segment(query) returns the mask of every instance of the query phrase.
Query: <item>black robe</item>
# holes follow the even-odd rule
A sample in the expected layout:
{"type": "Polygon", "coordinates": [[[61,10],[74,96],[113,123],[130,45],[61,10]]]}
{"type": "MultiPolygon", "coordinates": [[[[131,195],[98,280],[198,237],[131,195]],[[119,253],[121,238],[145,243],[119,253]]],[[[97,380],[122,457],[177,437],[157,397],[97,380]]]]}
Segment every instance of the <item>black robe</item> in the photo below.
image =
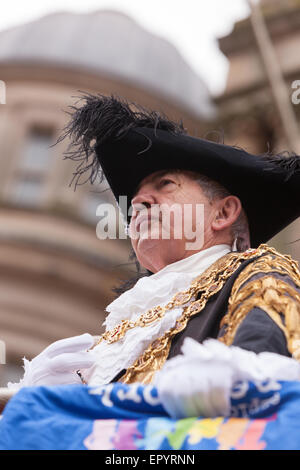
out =
{"type": "MultiPolygon", "coordinates": [[[[226,328],[220,328],[221,319],[226,315],[228,307],[228,302],[234,283],[243,269],[254,260],[248,260],[243,262],[237,270],[228,280],[220,291],[208,301],[203,311],[191,318],[185,329],[173,338],[168,358],[169,359],[179,354],[183,342],[186,337],[190,337],[201,343],[208,338],[221,338],[226,328]]],[[[291,353],[288,351],[286,339],[284,333],[268,315],[265,311],[260,308],[254,307],[247,315],[239,327],[233,341],[232,345],[258,353],[266,351],[272,352],[291,357],[291,353]]],[[[276,278],[282,278],[276,272],[271,274],[276,278]]]]}

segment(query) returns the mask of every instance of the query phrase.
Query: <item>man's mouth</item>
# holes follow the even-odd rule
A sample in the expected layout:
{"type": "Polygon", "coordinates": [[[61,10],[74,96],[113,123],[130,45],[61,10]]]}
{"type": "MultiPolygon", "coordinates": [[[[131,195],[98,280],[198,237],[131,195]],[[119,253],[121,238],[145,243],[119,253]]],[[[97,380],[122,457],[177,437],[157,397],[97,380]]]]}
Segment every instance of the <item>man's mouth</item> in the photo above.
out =
{"type": "Polygon", "coordinates": [[[152,223],[158,221],[159,219],[159,218],[148,212],[145,214],[139,214],[136,219],[135,224],[135,230],[138,231],[139,231],[141,224],[147,221],[147,225],[150,229],[152,223]]]}

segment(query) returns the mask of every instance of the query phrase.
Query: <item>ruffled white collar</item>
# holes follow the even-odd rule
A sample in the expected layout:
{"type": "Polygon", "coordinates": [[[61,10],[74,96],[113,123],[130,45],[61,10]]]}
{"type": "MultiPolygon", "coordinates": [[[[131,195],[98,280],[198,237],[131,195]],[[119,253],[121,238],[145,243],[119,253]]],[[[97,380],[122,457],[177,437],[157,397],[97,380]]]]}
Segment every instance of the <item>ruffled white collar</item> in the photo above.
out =
{"type": "Polygon", "coordinates": [[[147,310],[163,303],[167,303],[174,294],[188,287],[193,279],[201,274],[218,259],[231,251],[231,246],[224,244],[216,245],[192,255],[189,257],[168,265],[153,275],[141,278],[132,289],[128,290],[106,307],[106,310],[109,314],[104,322],[106,329],[110,330],[124,319],[134,319],[147,310]]]}
{"type": "MultiPolygon", "coordinates": [[[[153,275],[141,278],[132,289],[128,290],[107,307],[109,314],[105,320],[106,330],[110,330],[125,319],[136,320],[141,314],[158,305],[165,306],[175,294],[189,287],[193,279],[201,274],[218,259],[231,251],[229,245],[216,245],[177,262],[172,263],[153,275]]],[[[182,313],[183,307],[176,307],[169,311],[158,321],[143,327],[136,327],[127,331],[124,337],[116,342],[109,344],[104,340],[91,351],[98,357],[93,367],[85,371],[82,371],[83,377],[89,385],[103,385],[109,383],[121,370],[130,367],[152,342],[158,338],[175,325],[177,319],[182,313]]]]}

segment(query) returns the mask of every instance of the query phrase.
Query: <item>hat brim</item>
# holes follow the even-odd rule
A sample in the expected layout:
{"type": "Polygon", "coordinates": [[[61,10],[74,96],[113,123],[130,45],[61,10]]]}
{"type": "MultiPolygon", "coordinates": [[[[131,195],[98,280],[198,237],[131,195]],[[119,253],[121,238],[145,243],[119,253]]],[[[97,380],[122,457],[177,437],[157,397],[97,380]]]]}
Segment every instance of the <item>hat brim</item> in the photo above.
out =
{"type": "Polygon", "coordinates": [[[140,127],[131,130],[122,138],[103,143],[96,148],[96,153],[105,176],[116,199],[125,195],[131,200],[140,182],[147,176],[157,171],[171,169],[178,169],[196,171],[218,182],[233,194],[239,197],[248,218],[251,242],[251,246],[255,247],[266,242],[293,221],[300,215],[300,202],[299,191],[300,177],[299,170],[289,174],[288,179],[286,169],[282,166],[269,163],[267,159],[260,156],[250,154],[241,149],[185,135],[177,135],[164,130],[140,127]]]}

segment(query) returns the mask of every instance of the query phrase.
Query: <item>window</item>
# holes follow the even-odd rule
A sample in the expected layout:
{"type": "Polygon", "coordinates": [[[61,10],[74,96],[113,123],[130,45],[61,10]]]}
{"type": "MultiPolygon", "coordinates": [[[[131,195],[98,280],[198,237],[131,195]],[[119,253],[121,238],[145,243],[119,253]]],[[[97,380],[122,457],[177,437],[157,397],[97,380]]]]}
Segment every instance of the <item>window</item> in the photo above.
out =
{"type": "Polygon", "coordinates": [[[46,180],[51,164],[51,151],[50,147],[53,142],[53,132],[49,130],[37,129],[32,129],[28,136],[24,146],[22,150],[22,154],[17,167],[14,182],[14,186],[12,194],[12,199],[16,204],[24,206],[39,206],[42,202],[42,198],[46,180]]]}

